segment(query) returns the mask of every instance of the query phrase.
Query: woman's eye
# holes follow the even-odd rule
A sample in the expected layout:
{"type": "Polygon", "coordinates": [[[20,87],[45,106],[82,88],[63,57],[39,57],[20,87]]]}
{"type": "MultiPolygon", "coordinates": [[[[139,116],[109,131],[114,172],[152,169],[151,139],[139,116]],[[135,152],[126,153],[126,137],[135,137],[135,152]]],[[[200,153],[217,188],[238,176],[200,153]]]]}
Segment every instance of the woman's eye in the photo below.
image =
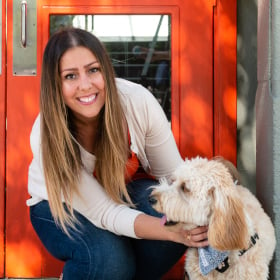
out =
{"type": "Polygon", "coordinates": [[[72,73],[65,75],[64,79],[65,78],[67,80],[71,80],[76,78],[76,75],[72,73]]]}
{"type": "Polygon", "coordinates": [[[90,73],[95,73],[101,70],[99,69],[101,68],[95,67],[91,68],[89,70],[90,73]]]}

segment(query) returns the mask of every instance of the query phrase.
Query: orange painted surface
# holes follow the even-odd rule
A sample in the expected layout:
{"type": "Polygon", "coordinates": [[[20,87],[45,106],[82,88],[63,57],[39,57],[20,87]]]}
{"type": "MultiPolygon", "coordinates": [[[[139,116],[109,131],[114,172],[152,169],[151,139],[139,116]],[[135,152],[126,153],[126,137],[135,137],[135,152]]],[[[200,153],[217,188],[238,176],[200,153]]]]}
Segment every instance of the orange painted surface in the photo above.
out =
{"type": "MultiPolygon", "coordinates": [[[[102,14],[170,14],[171,18],[172,104],[172,128],[182,156],[204,155],[208,157],[219,154],[231,159],[236,160],[236,77],[235,73],[236,69],[236,20],[236,1],[217,0],[217,6],[213,8],[214,0],[197,0],[193,1],[179,0],[118,0],[97,0],[93,3],[87,0],[38,0],[37,5],[38,12],[37,53],[37,76],[30,77],[13,76],[12,63],[13,38],[12,21],[12,1],[8,1],[7,41],[7,107],[6,184],[6,277],[40,277],[57,276],[61,273],[62,264],[51,257],[41,245],[32,228],[29,219],[29,213],[25,202],[28,197],[27,190],[27,180],[28,166],[32,157],[29,142],[29,135],[34,119],[38,112],[40,72],[43,49],[48,39],[48,18],[51,13],[102,14]]],[[[182,273],[182,261],[163,279],[181,279],[176,277],[182,273]]],[[[1,91],[0,100],[0,130],[4,130],[2,121],[4,106],[2,106],[4,99],[1,91]]],[[[2,142],[0,142],[0,168],[1,176],[4,169],[3,152],[2,142]]],[[[1,75],[0,79],[1,90],[4,83],[1,75]]],[[[1,177],[0,190],[4,187],[1,177]]],[[[3,196],[1,191],[0,196],[0,207],[3,196]]],[[[0,227],[3,222],[0,217],[0,227]]]]}
{"type": "MultiPolygon", "coordinates": [[[[17,76],[13,76],[13,10],[12,1],[7,1],[8,4],[7,11],[7,83],[6,87],[7,93],[7,118],[6,149],[6,273],[5,277],[32,277],[41,275],[42,257],[42,251],[34,233],[29,221],[29,213],[26,205],[27,193],[27,181],[28,167],[32,156],[29,143],[30,130],[33,122],[38,112],[39,90],[39,76],[31,77],[17,76]]],[[[38,51],[38,61],[41,61],[41,53],[38,51]]]]}
{"type": "Polygon", "coordinates": [[[212,49],[213,31],[213,7],[210,1],[187,1],[188,3],[185,8],[185,13],[181,15],[180,26],[181,33],[180,40],[180,74],[178,80],[180,84],[179,116],[180,120],[180,143],[179,147],[183,157],[188,156],[189,157],[198,155],[197,154],[210,157],[213,156],[213,129],[212,125],[213,119],[213,110],[212,106],[213,94],[212,89],[213,81],[212,77],[213,73],[212,65],[213,53],[212,49]]]}
{"type": "Polygon", "coordinates": [[[0,278],[4,278],[4,241],[5,219],[5,161],[5,121],[6,111],[5,107],[6,101],[5,80],[6,82],[5,73],[5,69],[6,61],[5,52],[6,48],[5,43],[5,21],[3,20],[5,17],[5,1],[2,1],[2,31],[1,29],[2,34],[1,43],[0,41],[1,47],[1,59],[2,63],[1,63],[0,86],[0,278]]]}
{"type": "Polygon", "coordinates": [[[214,39],[214,153],[217,155],[222,155],[236,164],[236,154],[237,112],[236,71],[237,71],[236,67],[237,53],[236,49],[237,32],[236,28],[237,24],[236,20],[237,6],[236,1],[224,1],[218,1],[219,5],[215,8],[214,19],[215,23],[214,30],[215,34],[214,39]]]}

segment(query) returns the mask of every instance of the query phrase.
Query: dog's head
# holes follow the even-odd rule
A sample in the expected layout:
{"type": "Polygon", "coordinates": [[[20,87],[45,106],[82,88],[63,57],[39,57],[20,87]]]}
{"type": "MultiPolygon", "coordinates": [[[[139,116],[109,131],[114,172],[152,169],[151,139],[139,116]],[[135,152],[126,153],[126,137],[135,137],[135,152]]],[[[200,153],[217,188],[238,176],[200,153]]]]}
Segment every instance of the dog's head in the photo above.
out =
{"type": "Polygon", "coordinates": [[[185,161],[174,173],[172,179],[172,183],[168,184],[166,180],[162,180],[159,186],[155,187],[151,195],[151,202],[153,206],[157,211],[165,214],[167,221],[166,226],[172,227],[174,225],[188,228],[198,226],[208,225],[208,239],[211,246],[219,250],[229,250],[246,248],[248,241],[247,237],[248,233],[246,218],[241,201],[238,194],[237,188],[234,182],[232,173],[228,170],[230,165],[223,164],[221,160],[210,160],[198,157],[193,159],[185,161]]]}

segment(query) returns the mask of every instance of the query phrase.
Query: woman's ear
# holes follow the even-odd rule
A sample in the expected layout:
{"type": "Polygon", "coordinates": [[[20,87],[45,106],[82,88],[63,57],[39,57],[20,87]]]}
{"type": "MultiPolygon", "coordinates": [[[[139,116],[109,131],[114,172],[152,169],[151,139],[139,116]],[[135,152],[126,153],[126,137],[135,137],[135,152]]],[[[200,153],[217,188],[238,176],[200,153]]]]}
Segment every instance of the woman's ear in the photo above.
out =
{"type": "Polygon", "coordinates": [[[235,189],[230,188],[217,188],[213,187],[209,192],[213,199],[213,203],[212,214],[210,218],[209,226],[208,231],[208,237],[209,245],[214,248],[218,250],[224,251],[229,250],[235,250],[247,248],[249,240],[248,237],[248,228],[242,202],[238,198],[238,196],[235,189]]]}

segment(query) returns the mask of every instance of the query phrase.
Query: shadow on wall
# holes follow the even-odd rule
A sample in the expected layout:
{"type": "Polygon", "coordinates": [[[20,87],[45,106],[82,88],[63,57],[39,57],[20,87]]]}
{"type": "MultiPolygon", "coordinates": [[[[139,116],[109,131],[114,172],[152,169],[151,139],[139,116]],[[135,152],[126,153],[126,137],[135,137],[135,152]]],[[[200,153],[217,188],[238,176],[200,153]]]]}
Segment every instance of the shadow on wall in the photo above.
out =
{"type": "Polygon", "coordinates": [[[237,3],[237,59],[237,93],[238,97],[237,104],[237,166],[242,178],[244,186],[248,187],[254,194],[256,191],[256,134],[255,111],[255,99],[257,88],[257,18],[258,14],[257,7],[257,0],[250,0],[246,1],[238,0],[237,3]]]}

